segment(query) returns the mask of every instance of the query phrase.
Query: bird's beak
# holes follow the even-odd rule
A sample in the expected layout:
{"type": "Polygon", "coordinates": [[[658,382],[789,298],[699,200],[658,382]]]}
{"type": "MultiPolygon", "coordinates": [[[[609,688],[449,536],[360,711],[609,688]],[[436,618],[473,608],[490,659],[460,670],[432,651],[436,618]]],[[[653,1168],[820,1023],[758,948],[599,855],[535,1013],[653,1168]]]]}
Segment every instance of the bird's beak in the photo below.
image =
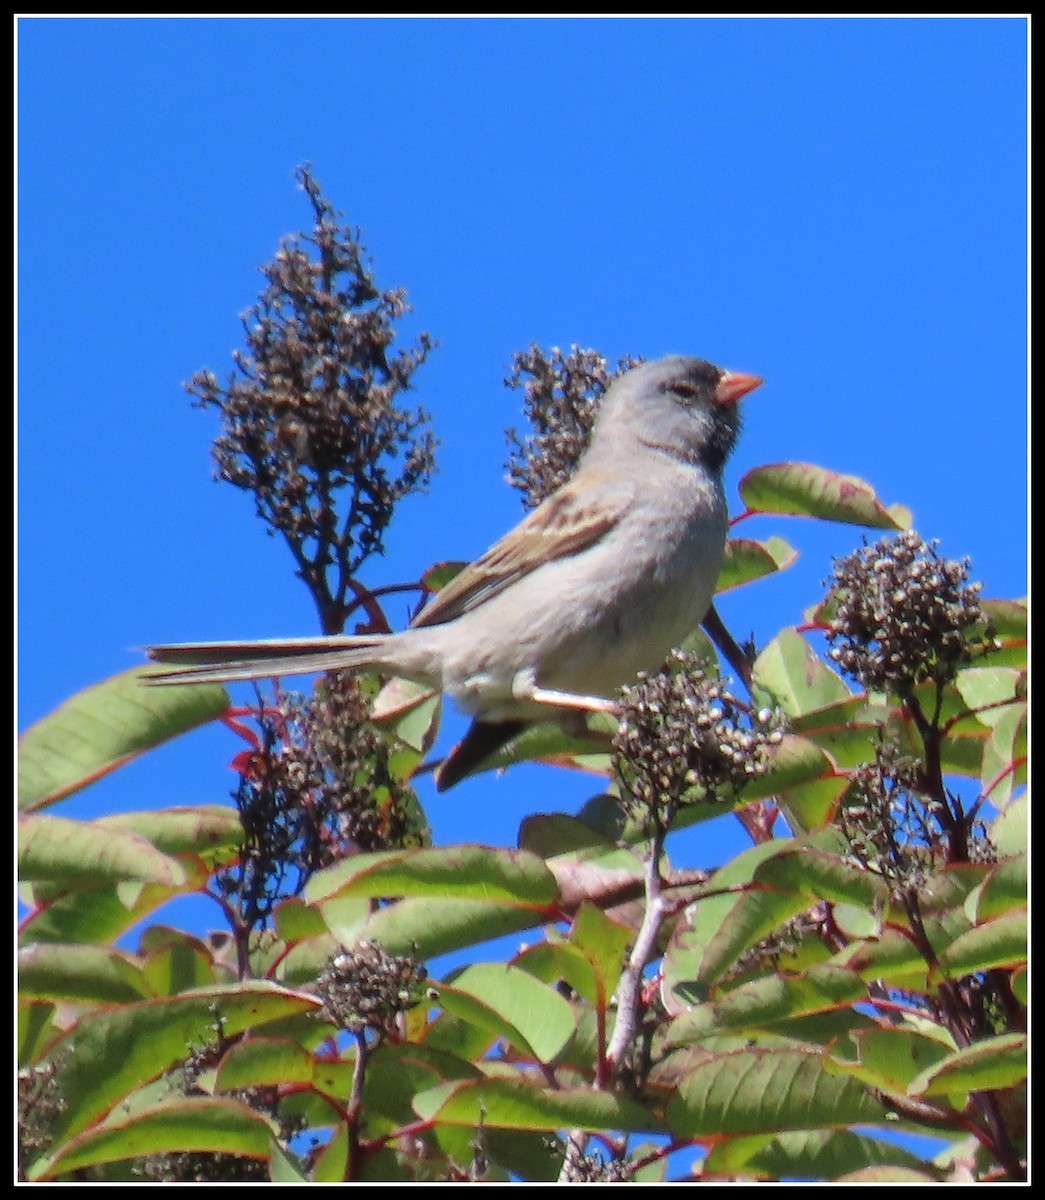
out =
{"type": "Polygon", "coordinates": [[[750,374],[726,371],[715,389],[714,396],[715,402],[722,405],[734,405],[743,397],[763,383],[763,378],[750,374]]]}

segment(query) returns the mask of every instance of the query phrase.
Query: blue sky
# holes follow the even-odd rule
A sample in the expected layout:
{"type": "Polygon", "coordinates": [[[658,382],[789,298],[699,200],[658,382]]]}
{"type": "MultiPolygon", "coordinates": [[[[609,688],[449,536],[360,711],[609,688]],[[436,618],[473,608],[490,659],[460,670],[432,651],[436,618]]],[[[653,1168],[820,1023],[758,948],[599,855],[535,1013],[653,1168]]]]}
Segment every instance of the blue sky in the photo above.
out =
{"type": "MultiPolygon", "coordinates": [[[[309,160],[327,195],[364,234],[381,286],[405,285],[415,308],[402,337],[427,329],[441,343],[415,379],[442,445],[431,491],[402,505],[384,557],[364,570],[371,586],[415,577],[433,560],[475,556],[521,517],[518,495],[504,484],[505,426],[520,424],[519,396],[502,385],[512,351],[530,344],[593,346],[609,356],[691,353],[767,380],[746,402],[746,428],[727,477],[731,497],[742,473],[762,463],[799,459],[858,475],[914,511],[917,529],[951,556],[969,555],[988,596],[1020,597],[1027,589],[1027,27],[1022,17],[844,19],[21,19],[18,24],[18,727],[23,728],[79,689],[141,661],[135,647],[151,642],[315,633],[314,609],[282,543],[266,536],[246,495],[210,479],[214,416],[193,409],[180,384],[202,366],[226,375],[245,311],[262,285],[257,269],[310,214],[293,169],[309,160]]],[[[240,745],[214,727],[146,757],[56,810],[71,815],[223,800],[235,781],[225,765],[240,745]]],[[[528,767],[424,798],[437,840],[513,844],[519,820],[532,810],[576,809],[598,783],[548,768],[528,767]]],[[[724,596],[720,610],[735,634],[763,642],[817,600],[832,557],[858,545],[859,530],[761,518],[743,532],[788,537],[803,556],[785,576],[724,596]]],[[[686,865],[705,865],[717,856],[696,842],[686,865]]],[[[464,728],[450,719],[443,745],[464,728]]]]}

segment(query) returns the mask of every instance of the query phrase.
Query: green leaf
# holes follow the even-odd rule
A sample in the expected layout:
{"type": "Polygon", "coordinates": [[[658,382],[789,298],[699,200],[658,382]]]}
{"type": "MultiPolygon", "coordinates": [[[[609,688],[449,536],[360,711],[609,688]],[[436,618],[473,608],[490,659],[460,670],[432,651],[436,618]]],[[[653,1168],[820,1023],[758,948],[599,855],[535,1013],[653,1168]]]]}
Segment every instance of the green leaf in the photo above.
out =
{"type": "Polygon", "coordinates": [[[1015,700],[1019,693],[1024,674],[1011,668],[1003,667],[969,667],[960,671],[955,678],[955,686],[967,707],[975,713],[978,721],[985,725],[993,727],[1004,713],[1009,702],[1015,700]]]}
{"type": "Polygon", "coordinates": [[[349,1177],[349,1137],[347,1125],[338,1126],[330,1140],[316,1151],[311,1180],[316,1183],[324,1183],[343,1184],[349,1177]]]}
{"type": "MultiPolygon", "coordinates": [[[[729,899],[728,906],[702,899],[694,908],[695,932],[690,935],[680,935],[670,961],[670,973],[666,963],[666,978],[675,983],[692,982],[698,985],[695,993],[703,996],[711,986],[734,967],[739,957],[793,917],[810,906],[808,896],[756,888],[729,899]],[[706,931],[713,930],[708,938],[706,931]]],[[[724,897],[713,897],[713,901],[721,901],[724,897]]]]}
{"type": "Polygon", "coordinates": [[[526,947],[514,960],[514,965],[548,984],[555,986],[563,982],[590,1004],[605,1009],[606,1001],[592,961],[580,948],[551,934],[547,939],[526,947]]]}
{"type": "Polygon", "coordinates": [[[898,1167],[912,1170],[925,1168],[923,1161],[901,1146],[852,1131],[823,1129],[788,1132],[772,1135],[754,1135],[724,1139],[713,1144],[704,1162],[702,1176],[710,1182],[717,1177],[741,1175],[754,1176],[774,1182],[784,1179],[830,1181],[856,1170],[881,1167],[898,1167]]]}
{"type": "Polygon", "coordinates": [[[36,1179],[53,1178],[87,1166],[153,1154],[183,1151],[216,1152],[245,1155],[260,1159],[267,1158],[270,1138],[275,1131],[274,1121],[239,1101],[225,1098],[188,1098],[167,1100],[126,1120],[109,1122],[103,1127],[87,1131],[69,1142],[48,1162],[38,1165],[33,1174],[36,1179]]]}
{"type": "Polygon", "coordinates": [[[292,942],[325,934],[326,928],[320,908],[308,904],[299,897],[291,896],[279,903],[275,909],[274,916],[276,932],[283,941],[292,942]]]}
{"type": "Polygon", "coordinates": [[[306,898],[312,902],[337,895],[391,896],[421,896],[454,900],[479,899],[493,902],[540,906],[552,904],[558,895],[555,879],[538,857],[527,852],[468,845],[460,845],[408,851],[354,856],[314,875],[306,888],[306,898]]]}
{"type": "Polygon", "coordinates": [[[660,1120],[633,1101],[587,1088],[567,1088],[552,1090],[504,1079],[444,1083],[419,1094],[414,1099],[414,1109],[423,1120],[473,1127],[484,1126],[552,1131],[563,1127],[596,1130],[614,1129],[624,1132],[663,1132],[664,1126],[660,1120]]]}
{"type": "Polygon", "coordinates": [[[419,958],[429,958],[542,924],[547,918],[546,912],[514,905],[487,903],[481,901],[432,899],[424,897],[409,897],[395,904],[378,909],[361,922],[340,923],[337,914],[338,898],[321,904],[328,927],[341,944],[349,948],[360,940],[374,941],[390,954],[412,954],[419,958]]]}
{"type": "Polygon", "coordinates": [[[244,839],[244,832],[238,813],[231,807],[208,805],[130,812],[99,817],[93,823],[102,829],[121,831],[138,835],[167,855],[185,854],[200,857],[211,867],[225,864],[237,856],[244,839]]]}
{"type": "Polygon", "coordinates": [[[865,695],[856,695],[792,716],[790,722],[791,731],[813,741],[827,753],[838,767],[849,768],[874,760],[874,748],[882,725],[890,722],[898,711],[865,695]]]}
{"type": "Polygon", "coordinates": [[[885,1111],[857,1081],[828,1073],[819,1055],[797,1050],[752,1048],[714,1055],[691,1069],[668,1104],[668,1122],[676,1137],[690,1138],[838,1127],[853,1124],[885,1123],[885,1111]]]}
{"type": "Polygon", "coordinates": [[[573,1034],[575,1025],[572,1008],[558,992],[526,972],[507,964],[489,962],[474,964],[457,973],[447,982],[439,984],[437,1004],[457,1016],[487,1029],[543,1063],[550,1063],[560,1054],[573,1034]]]}
{"type": "Polygon", "coordinates": [[[784,849],[759,865],[754,875],[756,882],[799,893],[811,898],[881,908],[888,904],[889,888],[880,876],[849,863],[840,856],[807,846],[796,845],[784,849]]]}
{"type": "Polygon", "coordinates": [[[995,724],[984,748],[981,775],[984,790],[998,806],[1008,802],[1012,795],[1015,786],[1026,781],[1027,731],[1027,702],[1019,702],[1008,708],[995,724]]]}
{"type": "Polygon", "coordinates": [[[47,815],[19,817],[18,862],[19,878],[28,881],[51,881],[69,885],[84,882],[95,884],[118,880],[134,880],[178,887],[186,881],[186,872],[178,861],[164,854],[139,835],[103,828],[94,822],[85,822],[47,815]]]}
{"type": "Polygon", "coordinates": [[[412,1102],[415,1094],[450,1080],[482,1078],[482,1072],[470,1062],[432,1045],[427,1041],[423,1044],[406,1043],[394,1044],[384,1043],[373,1050],[368,1060],[363,1089],[363,1110],[366,1114],[368,1133],[372,1136],[383,1134],[413,1123],[414,1117],[412,1102]]]}
{"type": "Polygon", "coordinates": [[[102,946],[37,943],[18,952],[18,980],[20,996],[82,1002],[119,1004],[139,1000],[150,994],[143,978],[140,964],[129,954],[102,946]]]}
{"type": "Polygon", "coordinates": [[[51,894],[43,898],[36,895],[37,887],[29,903],[41,904],[24,922],[19,934],[19,943],[26,946],[34,942],[103,943],[112,941],[176,895],[197,890],[205,884],[207,876],[204,868],[200,873],[190,875],[183,886],[175,888],[154,884],[126,883],[97,888],[75,890],[55,897],[51,894]]]}
{"type": "Polygon", "coordinates": [[[763,541],[744,539],[729,539],[726,544],[725,556],[715,589],[718,594],[784,569],[792,565],[798,558],[798,552],[780,537],[773,536],[763,541]]]}
{"type": "Polygon", "coordinates": [[[592,1001],[601,1009],[605,1009],[618,984],[628,946],[634,935],[631,930],[612,920],[596,905],[585,902],[576,913],[570,933],[570,940],[585,956],[591,965],[597,993],[592,1001]]]}
{"type": "Polygon", "coordinates": [[[19,740],[18,765],[18,810],[35,811],[85,787],[141,753],[221,715],[230,705],[224,688],[214,685],[147,687],[141,683],[144,668],[135,668],[81,691],[61,704],[55,711],[27,729],[19,740]]]}
{"type": "Polygon", "coordinates": [[[722,973],[729,970],[743,951],[758,942],[766,933],[809,905],[806,897],[797,899],[761,889],[753,892],[739,891],[749,884],[760,863],[791,842],[787,840],[776,840],[746,849],[720,868],[707,883],[707,896],[689,905],[677,927],[664,962],[665,987],[668,991],[674,985],[698,980],[701,1000],[714,980],[722,973]]]}
{"type": "Polygon", "coordinates": [[[1004,641],[1025,643],[1028,635],[1028,606],[1026,600],[984,599],[981,605],[985,614],[990,621],[998,638],[1004,641]]]}
{"type": "Polygon", "coordinates": [[[525,762],[539,762],[570,767],[603,775],[609,774],[609,746],[610,734],[601,727],[607,723],[606,714],[593,714],[588,717],[588,732],[567,731],[557,722],[538,722],[528,726],[514,739],[482,762],[481,772],[500,771],[525,762]]]}
{"type": "Polygon", "coordinates": [[[1025,852],[1027,848],[1029,829],[1029,801],[1027,793],[1023,792],[1012,799],[992,822],[990,828],[990,838],[1000,854],[1004,856],[1015,856],[1025,852]]]}
{"type": "Polygon", "coordinates": [[[791,829],[798,835],[809,833],[822,827],[832,819],[837,810],[840,797],[850,784],[845,775],[831,775],[792,784],[778,794],[778,807],[791,829]]]}
{"type": "Polygon", "coordinates": [[[901,505],[884,506],[868,483],[853,476],[841,474],[812,464],[792,462],[762,466],[747,473],[739,483],[740,495],[749,509],[755,512],[810,516],[843,523],[885,529],[908,529],[911,525],[911,513],[901,505]]]}
{"type": "Polygon", "coordinates": [[[754,681],[759,694],[770,703],[779,705],[788,716],[794,717],[852,698],[846,683],[818,657],[812,648],[794,628],[788,628],[781,631],[759,654],[754,665],[754,681]]]}
{"type": "Polygon", "coordinates": [[[50,1002],[39,1002],[21,998],[18,1003],[17,1058],[19,1068],[32,1064],[42,1053],[43,1048],[55,1032],[54,1019],[58,1007],[50,1002]]]}
{"type": "Polygon", "coordinates": [[[852,1183],[879,1186],[892,1183],[914,1185],[939,1182],[939,1176],[924,1165],[919,1169],[897,1165],[886,1165],[863,1168],[838,1176],[836,1182],[843,1184],[852,1183]]]}
{"type": "Polygon", "coordinates": [[[314,1058],[299,1042],[262,1036],[254,1036],[233,1045],[222,1059],[217,1072],[216,1087],[225,1092],[261,1085],[306,1084],[313,1080],[314,1058]]]}
{"type": "Polygon", "coordinates": [[[854,942],[839,952],[832,961],[856,971],[867,982],[879,980],[891,987],[914,991],[924,991],[927,986],[927,965],[910,938],[895,930],[885,930],[880,937],[854,942]]]}
{"type": "Polygon", "coordinates": [[[140,951],[145,958],[142,969],[143,978],[154,996],[168,996],[218,983],[214,959],[210,949],[204,941],[181,931],[164,926],[152,926],[143,936],[140,951]]]}
{"type": "Polygon", "coordinates": [[[1025,854],[1004,860],[992,869],[986,880],[968,896],[965,905],[965,913],[973,923],[989,921],[993,918],[1015,910],[1028,907],[1028,860],[1025,854]]]}
{"type": "Polygon", "coordinates": [[[778,1020],[825,1011],[844,1006],[867,996],[867,985],[853,972],[833,964],[823,964],[794,977],[771,975],[744,983],[723,993],[713,1000],[683,1013],[672,1022],[667,1033],[668,1045],[679,1045],[723,1032],[759,1027],[778,1020]]]}
{"type": "Polygon", "coordinates": [[[270,1143],[268,1156],[269,1162],[270,1178],[273,1183],[290,1184],[300,1184],[309,1182],[297,1157],[284,1148],[274,1137],[270,1143]]]}
{"type": "Polygon", "coordinates": [[[909,1092],[913,1095],[947,1095],[961,1092],[1010,1088],[1020,1083],[1027,1077],[1027,1040],[1024,1034],[1010,1033],[997,1036],[956,1051],[918,1075],[910,1085],[909,1092]]]}
{"type": "Polygon", "coordinates": [[[59,1067],[60,1089],[68,1107],[57,1119],[54,1132],[56,1143],[85,1129],[146,1080],[154,1078],[185,1057],[194,1047],[213,1044],[219,1027],[225,1037],[292,1013],[318,1008],[320,1003],[313,997],[254,980],[229,987],[214,987],[168,999],[141,1001],[115,1009],[89,1012],[80,1018],[51,1052],[59,1067]]]}
{"type": "Polygon", "coordinates": [[[578,818],[564,813],[537,813],[525,817],[520,826],[518,841],[520,849],[530,852],[545,860],[554,858],[577,857],[584,861],[596,860],[604,866],[634,866],[636,860],[632,851],[618,847],[615,841],[578,818]]]}
{"type": "Polygon", "coordinates": [[[421,582],[425,589],[431,592],[437,593],[448,584],[469,565],[465,560],[443,560],[432,565],[421,575],[421,582]]]}
{"type": "MultiPolygon", "coordinates": [[[[817,781],[829,781],[833,785],[833,764],[820,747],[807,738],[788,733],[783,735],[779,743],[768,748],[765,773],[752,779],[742,790],[740,800],[745,804],[817,781]]],[[[723,808],[720,803],[716,808],[720,814],[723,808]]]]}
{"type": "Polygon", "coordinates": [[[911,1082],[920,1072],[946,1058],[953,1049],[953,1042],[939,1037],[930,1037],[917,1030],[898,1026],[853,1032],[850,1045],[855,1049],[855,1058],[842,1057],[846,1047],[835,1047],[827,1064],[829,1069],[837,1069],[877,1088],[903,1095],[911,1082]]]}
{"type": "Polygon", "coordinates": [[[957,937],[938,954],[937,971],[945,978],[954,978],[998,967],[1015,967],[1027,962],[1027,911],[1010,912],[984,924],[975,926],[957,937]]]}

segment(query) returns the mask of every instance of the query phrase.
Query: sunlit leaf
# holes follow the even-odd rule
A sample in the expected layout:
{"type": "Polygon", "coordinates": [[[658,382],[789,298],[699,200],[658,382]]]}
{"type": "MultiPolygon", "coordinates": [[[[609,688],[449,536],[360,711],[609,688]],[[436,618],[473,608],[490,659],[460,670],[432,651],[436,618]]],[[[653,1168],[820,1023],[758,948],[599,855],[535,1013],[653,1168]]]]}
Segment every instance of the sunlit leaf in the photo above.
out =
{"type": "Polygon", "coordinates": [[[100,1003],[125,1003],[141,999],[150,993],[142,975],[141,963],[129,954],[107,947],[78,944],[58,944],[38,943],[18,951],[18,980],[20,996],[100,1003]]]}
{"type": "Polygon", "coordinates": [[[715,1033],[755,1027],[786,1018],[826,1011],[866,997],[867,986],[854,972],[832,964],[826,964],[789,978],[773,974],[741,984],[678,1016],[670,1025],[667,1035],[669,1045],[680,1045],[715,1033]]]}
{"type": "Polygon", "coordinates": [[[627,1132],[662,1132],[663,1122],[631,1100],[586,1088],[549,1089],[506,1080],[491,1079],[482,1081],[444,1084],[416,1095],[414,1108],[423,1119],[475,1127],[488,1126],[552,1131],[560,1128],[615,1129],[627,1132]]]}
{"type": "Polygon", "coordinates": [[[725,555],[716,586],[716,593],[721,593],[789,567],[797,560],[798,553],[780,537],[774,536],[762,541],[738,538],[727,540],[725,555]]]}
{"type": "Polygon", "coordinates": [[[806,463],[790,462],[762,466],[748,472],[740,481],[739,490],[744,503],[754,512],[809,516],[842,523],[885,529],[909,529],[911,524],[911,512],[900,505],[884,506],[870,485],[858,478],[806,463]]]}
{"type": "Polygon", "coordinates": [[[779,705],[788,716],[798,716],[826,706],[851,699],[851,694],[844,681],[819,658],[806,640],[795,629],[785,629],[769,642],[759,654],[754,666],[754,678],[757,689],[766,702],[779,705]]]}
{"type": "Polygon", "coordinates": [[[688,1072],[668,1106],[668,1120],[674,1135],[685,1138],[839,1127],[857,1123],[864,1124],[885,1123],[885,1111],[857,1081],[828,1073],[819,1055],[796,1050],[771,1050],[754,1048],[715,1055],[688,1072]]]}
{"type": "Polygon", "coordinates": [[[987,878],[966,900],[965,909],[966,914],[972,922],[984,922],[1015,909],[1026,908],[1028,901],[1028,860],[1025,854],[1006,859],[993,868],[987,878]]]}
{"type": "Polygon", "coordinates": [[[539,906],[553,903],[557,892],[554,878],[540,858],[524,851],[515,851],[479,846],[455,846],[355,856],[315,874],[306,888],[306,898],[312,901],[338,895],[395,896],[424,896],[446,899],[474,899],[539,906]]]}
{"type": "Polygon", "coordinates": [[[339,923],[336,911],[338,899],[321,903],[328,926],[341,943],[348,947],[360,940],[374,941],[390,954],[413,954],[420,958],[429,958],[542,924],[548,917],[543,911],[514,905],[465,900],[409,897],[397,903],[378,909],[361,922],[339,923]]]}
{"type": "Polygon", "coordinates": [[[702,1176],[711,1183],[717,1177],[742,1175],[771,1181],[796,1179],[830,1181],[853,1171],[880,1168],[899,1168],[925,1171],[925,1165],[917,1156],[901,1146],[849,1130],[819,1129],[780,1133],[734,1137],[715,1141],[704,1162],[702,1176]]]}
{"type": "Polygon", "coordinates": [[[912,1095],[944,1095],[976,1090],[991,1090],[1009,1088],[1023,1081],[1027,1075],[1027,1040],[1025,1034],[1011,1033],[993,1037],[956,1051],[924,1071],[911,1082],[909,1090],[912,1095]]]}
{"type": "Polygon", "coordinates": [[[438,986],[438,1005],[461,1017],[484,1025],[539,1061],[549,1063],[559,1055],[574,1032],[575,1024],[571,1007],[556,990],[515,967],[501,963],[477,963],[463,969],[438,986]]]}
{"type": "Polygon", "coordinates": [[[851,1075],[874,1087],[901,1094],[906,1092],[909,1084],[920,1072],[945,1059],[953,1050],[953,1041],[930,1037],[913,1029],[898,1026],[856,1032],[851,1036],[856,1056],[851,1058],[841,1046],[833,1048],[828,1067],[851,1075]]]}
{"type": "Polygon", "coordinates": [[[293,1012],[318,1008],[317,999],[255,980],[228,987],[210,988],[168,999],[142,1001],[113,1009],[102,1009],[84,1014],[53,1051],[59,1066],[60,1087],[68,1107],[56,1120],[55,1137],[57,1143],[81,1131],[110,1110],[124,1095],[185,1057],[192,1047],[213,1044],[220,1028],[223,1037],[293,1012]]]}
{"type": "Polygon", "coordinates": [[[81,691],[25,731],[18,743],[18,810],[36,810],[81,789],[141,753],[221,715],[230,705],[225,688],[213,684],[153,687],[142,685],[143,668],[135,668],[81,691]]]}
{"type": "Polygon", "coordinates": [[[186,1151],[205,1151],[245,1155],[259,1159],[267,1157],[270,1139],[275,1130],[274,1121],[234,1098],[187,1097],[179,1100],[167,1100],[126,1120],[109,1122],[105,1126],[84,1132],[70,1141],[41,1169],[34,1173],[37,1179],[52,1178],[87,1166],[153,1154],[186,1151]]]}
{"type": "Polygon", "coordinates": [[[133,880],[156,883],[175,888],[183,884],[187,878],[183,866],[138,835],[101,827],[97,824],[48,815],[20,816],[18,824],[18,861],[19,879],[57,882],[72,886],[82,882],[96,884],[119,880],[133,880]]]}
{"type": "Polygon", "coordinates": [[[938,956],[937,969],[944,978],[951,978],[999,967],[1014,967],[1026,962],[1028,952],[1027,911],[1010,912],[968,930],[953,940],[938,956]]]}

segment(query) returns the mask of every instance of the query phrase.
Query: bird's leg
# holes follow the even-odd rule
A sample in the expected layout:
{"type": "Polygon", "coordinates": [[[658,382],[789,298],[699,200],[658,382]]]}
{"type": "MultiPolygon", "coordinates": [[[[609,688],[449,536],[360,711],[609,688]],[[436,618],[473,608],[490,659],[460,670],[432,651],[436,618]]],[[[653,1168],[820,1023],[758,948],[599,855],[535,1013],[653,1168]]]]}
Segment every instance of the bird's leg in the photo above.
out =
{"type": "Polygon", "coordinates": [[[538,687],[535,682],[533,669],[520,671],[515,677],[512,686],[513,697],[520,700],[525,700],[556,707],[574,709],[591,712],[617,713],[617,702],[603,697],[587,696],[538,687]]]}

